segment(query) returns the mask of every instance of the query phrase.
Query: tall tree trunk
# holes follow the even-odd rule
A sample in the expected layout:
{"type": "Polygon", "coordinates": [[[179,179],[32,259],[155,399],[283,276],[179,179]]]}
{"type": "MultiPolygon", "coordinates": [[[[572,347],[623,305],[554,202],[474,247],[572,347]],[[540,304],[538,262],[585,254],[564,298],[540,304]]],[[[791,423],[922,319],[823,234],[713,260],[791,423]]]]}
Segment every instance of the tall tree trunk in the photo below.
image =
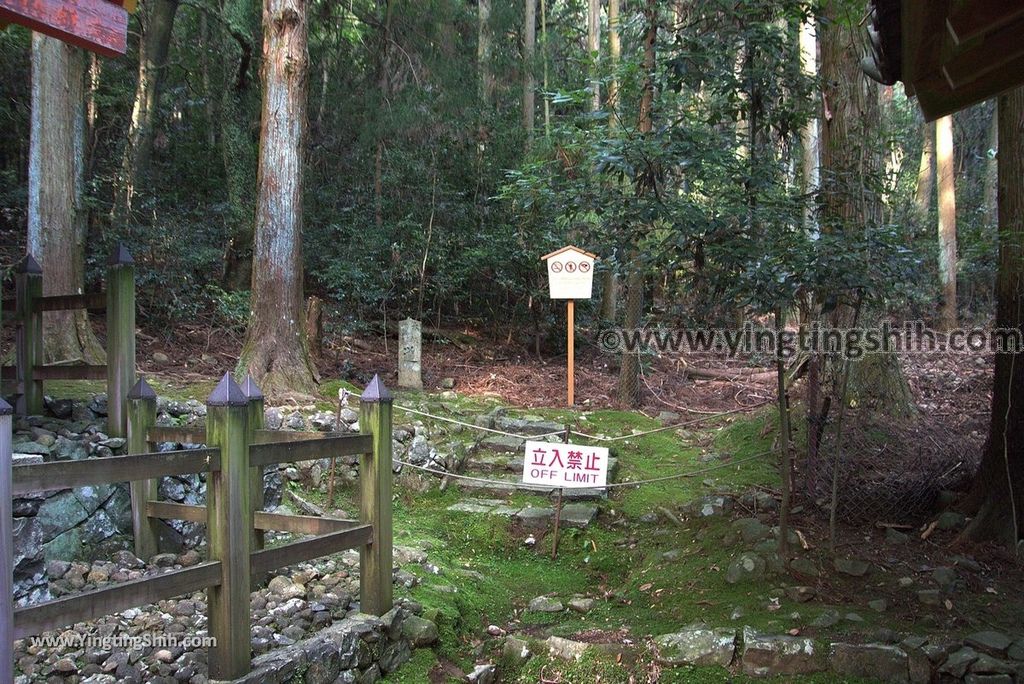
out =
{"type": "Polygon", "coordinates": [[[923,139],[915,195],[915,204],[919,220],[923,224],[927,223],[927,218],[931,208],[931,203],[934,192],[934,159],[936,132],[935,122],[930,122],[923,125],[923,139]]]}
{"type": "MultiPolygon", "coordinates": [[[[639,111],[638,129],[641,136],[647,136],[653,129],[654,76],[655,68],[657,32],[657,0],[647,0],[644,11],[647,27],[644,39],[644,75],[639,111]]],[[[638,251],[635,246],[639,241],[639,230],[634,226],[634,247],[630,255],[625,308],[625,326],[627,330],[639,328],[642,316],[644,280],[638,251]]],[[[638,405],[640,396],[640,377],[639,348],[632,353],[624,350],[618,380],[617,395],[619,406],[632,407],[638,405]]],[[[639,175],[636,184],[636,195],[642,197],[652,190],[654,179],[648,173],[639,175]]]]}
{"type": "MultiPolygon", "coordinates": [[[[379,94],[381,111],[390,106],[391,90],[390,72],[391,38],[390,34],[393,4],[393,0],[384,0],[384,17],[381,25],[380,44],[377,53],[377,89],[379,94]]],[[[374,162],[374,209],[375,225],[379,231],[383,229],[384,221],[383,191],[384,155],[387,139],[385,126],[379,124],[375,127],[376,139],[374,162]]]]}
{"type": "Polygon", "coordinates": [[[523,125],[527,141],[527,149],[532,144],[535,118],[535,93],[536,85],[534,75],[535,49],[536,39],[536,0],[525,0],[524,20],[523,55],[523,88],[522,107],[523,125]]]}
{"type": "MultiPolygon", "coordinates": [[[[968,498],[969,502],[978,503],[977,513],[962,535],[963,540],[977,541],[996,540],[1020,553],[1018,545],[1024,525],[1024,359],[1021,354],[996,354],[989,430],[979,471],[968,498]]],[[[998,193],[999,255],[996,290],[997,306],[995,328],[1014,329],[1024,335],[1024,88],[1018,88],[998,98],[998,135],[1000,147],[998,158],[998,193]]]]}
{"type": "MultiPolygon", "coordinates": [[[[819,120],[817,116],[810,116],[801,130],[802,164],[802,190],[806,196],[811,197],[816,193],[819,185],[819,120]]],[[[808,79],[817,79],[817,45],[815,21],[812,15],[800,23],[799,40],[801,71],[808,79]]],[[[804,211],[804,230],[813,236],[819,232],[814,202],[807,200],[804,211]]]]}
{"type": "Polygon", "coordinates": [[[254,121],[250,113],[256,109],[256,90],[252,86],[250,75],[259,18],[257,0],[225,0],[223,10],[225,32],[222,42],[223,55],[238,55],[234,69],[225,68],[220,105],[220,137],[228,200],[228,210],[226,218],[227,237],[223,262],[222,283],[227,290],[239,290],[248,287],[252,280],[255,197],[258,153],[254,121]]]}
{"type": "Polygon", "coordinates": [[[590,63],[590,88],[591,94],[590,111],[595,112],[601,110],[600,86],[598,65],[600,60],[600,0],[588,0],[587,23],[588,30],[587,35],[587,41],[588,59],[590,63]]]}
{"type": "Polygon", "coordinates": [[[303,290],[302,227],[303,208],[302,189],[308,65],[306,0],[264,0],[263,76],[264,90],[261,123],[252,291],[252,312],[238,368],[252,373],[265,391],[278,393],[289,390],[311,393],[315,386],[314,371],[310,361],[305,333],[303,290]]]}
{"type": "Polygon", "coordinates": [[[151,160],[155,123],[166,66],[174,20],[179,4],[179,0],[147,0],[140,15],[141,40],[140,38],[138,76],[131,118],[121,164],[121,174],[115,205],[115,222],[122,223],[129,219],[136,190],[144,181],[148,173],[151,160]]]}
{"type": "MultiPolygon", "coordinates": [[[[28,249],[44,269],[43,295],[82,293],[84,285],[85,244],[87,223],[83,197],[85,129],[85,57],[82,51],[54,38],[33,32],[32,41],[32,91],[29,166],[28,249]]],[[[104,353],[92,331],[85,311],[47,312],[44,316],[44,354],[47,362],[82,361],[92,364],[103,363],[104,353]]]]}
{"type": "Polygon", "coordinates": [[[541,16],[541,43],[543,67],[544,116],[545,137],[549,139],[551,131],[551,118],[549,90],[549,63],[547,33],[547,7],[546,0],[540,0],[541,16]]]}
{"type": "Polygon", "coordinates": [[[940,329],[949,330],[956,326],[957,316],[957,260],[954,151],[953,144],[953,123],[952,116],[946,116],[936,120],[936,153],[938,184],[938,207],[939,274],[942,291],[941,300],[940,329]]]}
{"type": "Polygon", "coordinates": [[[477,52],[479,83],[479,96],[482,103],[487,107],[493,103],[495,84],[492,62],[492,29],[490,25],[491,5],[492,0],[479,0],[478,7],[478,47],[477,52]]]}

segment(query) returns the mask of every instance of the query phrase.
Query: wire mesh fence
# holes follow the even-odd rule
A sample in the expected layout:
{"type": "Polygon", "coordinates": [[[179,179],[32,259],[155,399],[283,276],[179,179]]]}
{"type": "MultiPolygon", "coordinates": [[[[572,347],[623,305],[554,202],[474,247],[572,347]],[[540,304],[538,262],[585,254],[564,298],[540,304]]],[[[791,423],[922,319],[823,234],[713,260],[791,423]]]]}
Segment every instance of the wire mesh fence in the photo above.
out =
{"type": "Polygon", "coordinates": [[[809,453],[802,470],[804,492],[826,516],[833,512],[838,523],[884,522],[889,523],[913,523],[935,513],[940,507],[941,492],[965,488],[977,470],[982,445],[977,437],[984,430],[950,432],[945,417],[931,414],[915,404],[896,355],[870,355],[822,372],[820,411],[811,425],[821,430],[815,453],[809,453]]]}

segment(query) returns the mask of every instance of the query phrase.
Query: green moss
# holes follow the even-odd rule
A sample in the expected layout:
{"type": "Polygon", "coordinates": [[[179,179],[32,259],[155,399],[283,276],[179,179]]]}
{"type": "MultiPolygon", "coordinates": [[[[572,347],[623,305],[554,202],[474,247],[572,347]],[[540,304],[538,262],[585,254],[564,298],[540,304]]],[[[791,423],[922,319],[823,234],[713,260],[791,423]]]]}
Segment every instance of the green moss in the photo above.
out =
{"type": "Polygon", "coordinates": [[[396,671],[384,677],[383,681],[399,684],[420,684],[431,681],[429,674],[438,662],[436,653],[429,649],[418,649],[413,652],[411,660],[396,671]]]}

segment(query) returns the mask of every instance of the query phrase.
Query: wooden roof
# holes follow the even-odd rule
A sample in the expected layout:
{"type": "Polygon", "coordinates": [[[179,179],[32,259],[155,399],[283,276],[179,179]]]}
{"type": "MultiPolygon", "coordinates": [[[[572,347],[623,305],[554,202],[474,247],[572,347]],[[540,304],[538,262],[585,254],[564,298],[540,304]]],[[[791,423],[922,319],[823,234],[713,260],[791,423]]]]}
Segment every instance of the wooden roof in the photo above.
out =
{"type": "Polygon", "coordinates": [[[580,254],[588,257],[592,259],[598,259],[597,255],[591,253],[574,246],[570,245],[565,247],[561,248],[541,257],[541,260],[545,260],[561,254],[568,251],[574,251],[580,254]]]}
{"type": "Polygon", "coordinates": [[[993,97],[1024,82],[1024,3],[1020,0],[871,0],[869,7],[872,17],[869,34],[875,49],[874,64],[864,67],[870,76],[884,82],[903,81],[908,95],[915,95],[927,120],[932,120],[993,97]]]}
{"type": "Polygon", "coordinates": [[[23,25],[34,31],[54,37],[76,46],[107,56],[124,55],[127,45],[127,14],[136,9],[136,0],[0,0],[0,27],[9,23],[23,25]]]}

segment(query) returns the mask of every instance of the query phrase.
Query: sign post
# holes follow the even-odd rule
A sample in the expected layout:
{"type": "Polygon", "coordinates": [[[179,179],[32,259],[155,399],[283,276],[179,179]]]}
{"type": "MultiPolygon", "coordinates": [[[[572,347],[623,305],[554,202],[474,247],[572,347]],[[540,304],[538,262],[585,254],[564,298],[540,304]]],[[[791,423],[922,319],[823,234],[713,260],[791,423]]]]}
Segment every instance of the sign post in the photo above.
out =
{"type": "Polygon", "coordinates": [[[597,256],[574,246],[567,246],[541,257],[547,264],[550,299],[567,299],[567,405],[571,407],[575,404],[574,369],[574,308],[575,300],[592,298],[593,268],[597,256]]]}

